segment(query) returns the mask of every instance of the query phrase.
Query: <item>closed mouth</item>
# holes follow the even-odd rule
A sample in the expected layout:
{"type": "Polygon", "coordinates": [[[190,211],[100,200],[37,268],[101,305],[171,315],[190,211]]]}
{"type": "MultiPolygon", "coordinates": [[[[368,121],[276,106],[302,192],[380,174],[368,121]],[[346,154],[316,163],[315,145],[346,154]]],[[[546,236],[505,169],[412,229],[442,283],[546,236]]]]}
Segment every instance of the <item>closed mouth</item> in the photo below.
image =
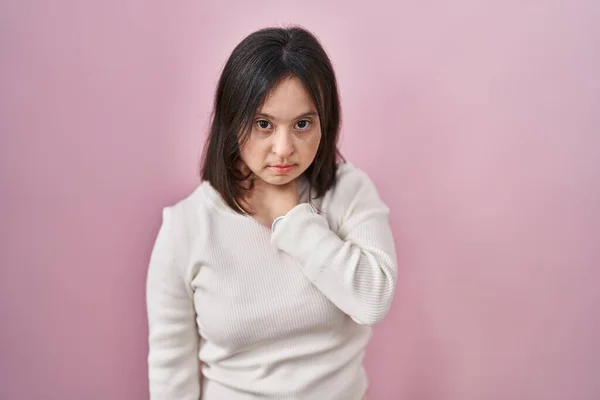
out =
{"type": "Polygon", "coordinates": [[[283,165],[272,165],[267,168],[271,169],[271,170],[276,173],[285,174],[291,171],[295,165],[296,164],[287,164],[283,165]]]}

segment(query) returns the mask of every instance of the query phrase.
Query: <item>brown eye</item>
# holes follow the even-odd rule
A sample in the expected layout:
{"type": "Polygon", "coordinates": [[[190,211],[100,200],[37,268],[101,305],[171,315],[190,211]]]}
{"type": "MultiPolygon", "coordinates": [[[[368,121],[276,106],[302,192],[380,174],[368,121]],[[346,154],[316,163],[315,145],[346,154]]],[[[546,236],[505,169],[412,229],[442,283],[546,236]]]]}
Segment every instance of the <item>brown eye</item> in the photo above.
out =
{"type": "Polygon", "coordinates": [[[264,120],[260,120],[256,122],[256,123],[259,128],[263,130],[266,130],[271,128],[271,124],[268,121],[264,120]]]}
{"type": "Polygon", "coordinates": [[[296,123],[296,129],[303,131],[307,130],[310,128],[311,124],[311,122],[307,120],[301,120],[296,123]]]}

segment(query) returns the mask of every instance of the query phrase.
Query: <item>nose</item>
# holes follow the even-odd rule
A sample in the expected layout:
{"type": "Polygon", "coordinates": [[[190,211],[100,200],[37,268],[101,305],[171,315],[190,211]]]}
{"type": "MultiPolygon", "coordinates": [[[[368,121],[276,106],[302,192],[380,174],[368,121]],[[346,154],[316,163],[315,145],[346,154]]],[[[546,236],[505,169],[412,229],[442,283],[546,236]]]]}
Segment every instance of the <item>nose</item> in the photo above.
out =
{"type": "Polygon", "coordinates": [[[282,159],[288,158],[294,151],[294,145],[292,133],[291,133],[284,129],[276,131],[273,137],[273,145],[272,150],[275,155],[282,159]]]}

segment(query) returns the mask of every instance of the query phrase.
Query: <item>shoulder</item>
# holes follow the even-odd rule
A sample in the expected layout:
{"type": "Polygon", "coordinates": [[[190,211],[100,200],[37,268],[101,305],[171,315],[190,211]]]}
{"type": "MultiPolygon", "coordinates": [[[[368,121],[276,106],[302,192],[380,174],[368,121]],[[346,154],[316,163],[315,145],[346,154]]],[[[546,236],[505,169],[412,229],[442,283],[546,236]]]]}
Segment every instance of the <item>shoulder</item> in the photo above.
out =
{"type": "Polygon", "coordinates": [[[388,213],[389,209],[382,201],[374,184],[367,174],[367,173],[350,162],[346,162],[338,166],[335,185],[327,192],[323,198],[322,209],[331,214],[332,220],[341,223],[350,216],[367,211],[367,210],[388,213]]]}
{"type": "Polygon", "coordinates": [[[367,173],[350,162],[339,163],[336,175],[336,187],[340,185],[345,186],[343,185],[371,184],[371,181],[367,173]]]}
{"type": "Polygon", "coordinates": [[[193,231],[196,226],[202,223],[202,219],[207,218],[211,204],[211,200],[207,194],[206,186],[207,184],[203,182],[196,187],[189,195],[170,205],[163,208],[163,221],[169,225],[172,231],[183,233],[187,236],[193,231]]]}
{"type": "Polygon", "coordinates": [[[336,181],[333,187],[324,196],[337,201],[350,201],[358,195],[370,192],[377,195],[377,191],[372,181],[366,172],[356,166],[350,162],[344,162],[346,163],[339,164],[336,175],[336,181]]]}
{"type": "Polygon", "coordinates": [[[185,273],[189,264],[192,249],[199,239],[207,236],[202,233],[207,231],[211,212],[210,199],[206,192],[205,184],[201,182],[190,194],[176,202],[163,208],[162,217],[162,222],[163,228],[170,241],[173,253],[178,265],[179,265],[185,273]]]}

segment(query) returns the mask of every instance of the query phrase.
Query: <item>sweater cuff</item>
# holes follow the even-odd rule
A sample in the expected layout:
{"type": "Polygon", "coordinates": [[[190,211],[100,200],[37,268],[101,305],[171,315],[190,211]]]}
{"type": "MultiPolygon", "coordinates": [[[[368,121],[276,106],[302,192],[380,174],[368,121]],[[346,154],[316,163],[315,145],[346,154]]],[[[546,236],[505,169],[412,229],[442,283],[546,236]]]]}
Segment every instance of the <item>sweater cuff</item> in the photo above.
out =
{"type": "Polygon", "coordinates": [[[271,226],[271,232],[274,233],[276,229],[278,224],[279,224],[282,219],[283,221],[284,216],[280,216],[276,218],[275,218],[271,226]]]}
{"type": "Polygon", "coordinates": [[[304,203],[295,207],[291,210],[278,222],[276,231],[272,234],[271,241],[274,246],[292,256],[302,267],[308,278],[313,281],[317,278],[321,269],[322,262],[321,258],[326,258],[327,251],[320,247],[330,241],[328,239],[332,234],[339,240],[335,234],[329,228],[328,222],[323,216],[318,214],[308,203],[304,203]]]}

